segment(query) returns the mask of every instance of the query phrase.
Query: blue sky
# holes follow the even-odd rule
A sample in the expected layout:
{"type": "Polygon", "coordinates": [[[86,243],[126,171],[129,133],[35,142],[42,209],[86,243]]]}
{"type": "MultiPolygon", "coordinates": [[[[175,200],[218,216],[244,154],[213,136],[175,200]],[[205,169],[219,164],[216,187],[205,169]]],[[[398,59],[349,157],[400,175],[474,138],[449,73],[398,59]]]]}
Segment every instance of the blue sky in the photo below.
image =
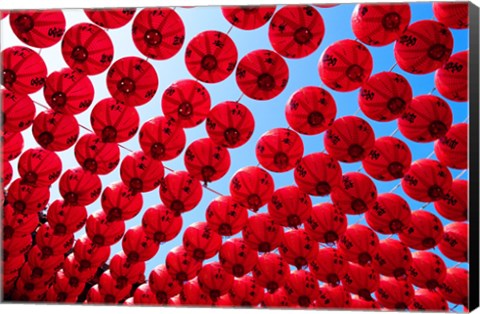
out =
{"type": "MultiPolygon", "coordinates": [[[[332,8],[317,8],[323,18],[326,30],[324,38],[319,48],[311,55],[302,59],[286,59],[290,72],[289,84],[280,95],[269,101],[256,101],[245,96],[239,101],[250,109],[255,118],[255,131],[249,142],[242,147],[230,150],[232,163],[229,172],[220,180],[208,185],[222,194],[228,194],[228,183],[233,174],[242,167],[259,164],[255,156],[255,144],[261,135],[272,128],[288,126],[284,114],[285,106],[290,95],[301,87],[309,85],[322,86],[318,73],[317,66],[320,55],[327,46],[338,40],[347,38],[354,39],[350,24],[350,18],[354,8],[354,4],[343,4],[332,8]]],[[[163,92],[171,83],[181,79],[192,79],[184,63],[185,48],[190,39],[202,31],[211,30],[228,31],[231,25],[224,18],[219,7],[203,7],[190,9],[178,7],[176,11],[184,21],[186,32],[185,42],[181,50],[173,58],[163,61],[149,60],[157,71],[160,83],[155,97],[147,104],[137,108],[143,123],[152,117],[162,115],[160,100],[163,92]]],[[[205,211],[208,204],[217,196],[209,191],[204,190],[202,201],[195,209],[183,215],[183,228],[179,236],[170,242],[161,245],[158,254],[148,262],[146,276],[155,265],[164,263],[166,255],[171,248],[181,244],[183,231],[195,221],[205,221],[205,211]]],[[[239,60],[250,51],[261,49],[272,49],[268,36],[268,24],[256,30],[248,31],[233,28],[229,34],[237,46],[239,60]]],[[[134,46],[131,36],[131,22],[124,27],[108,31],[115,46],[114,60],[133,55],[144,58],[134,46]]],[[[211,96],[212,106],[227,100],[236,101],[242,93],[236,84],[234,73],[225,80],[216,84],[204,84],[211,96]]],[[[374,63],[372,74],[389,70],[395,63],[393,52],[394,43],[380,48],[368,47],[373,57],[374,63]]],[[[346,93],[335,92],[327,88],[335,99],[337,106],[337,117],[356,114],[358,107],[357,101],[358,90],[346,93]]],[[[109,97],[104,73],[90,77],[95,87],[95,98],[91,107],[85,112],[76,116],[80,124],[90,127],[89,116],[94,104],[103,99],[109,97]]],[[[396,67],[394,71],[406,77],[412,86],[414,96],[430,93],[434,86],[432,73],[425,75],[414,75],[407,73],[396,67]]],[[[42,50],[41,55],[46,61],[49,73],[67,66],[60,53],[60,42],[52,47],[42,50]]],[[[420,144],[409,141],[398,132],[394,135],[410,146],[414,160],[427,157],[433,150],[433,143],[420,144]]],[[[412,14],[411,23],[420,20],[433,18],[431,3],[410,3],[412,14]]],[[[138,216],[126,223],[127,228],[140,224],[142,216],[147,207],[160,203],[158,189],[144,194],[144,207],[138,216]]],[[[22,45],[10,29],[7,17],[1,21],[1,35],[2,47],[22,45]]],[[[367,120],[373,128],[377,137],[390,135],[396,128],[396,121],[381,123],[370,120],[360,113],[357,115],[367,120]]],[[[323,150],[323,134],[312,136],[302,136],[306,154],[323,150]]],[[[468,30],[451,30],[454,37],[454,53],[468,48],[468,30]]],[[[455,123],[464,122],[468,115],[468,104],[447,101],[451,106],[455,123]]],[[[67,22],[67,28],[80,22],[89,21],[82,10],[64,10],[67,22]]],[[[275,189],[293,184],[293,171],[281,174],[271,173],[275,180],[275,189]]],[[[204,123],[192,129],[186,129],[187,145],[198,138],[207,137],[204,123]]],[[[63,162],[63,170],[78,166],[74,157],[73,148],[59,154],[63,162]]],[[[400,180],[386,183],[374,180],[379,193],[389,192],[400,180]]],[[[170,168],[177,170],[184,170],[183,153],[177,158],[164,164],[170,168]]],[[[111,174],[101,177],[104,187],[110,183],[120,180],[119,167],[111,174]]],[[[394,191],[407,200],[412,210],[418,209],[425,204],[409,199],[400,188],[394,191]]],[[[26,148],[38,146],[31,135],[31,128],[23,132],[26,148]]],[[[358,162],[351,164],[341,163],[343,172],[357,171],[362,164],[358,162]]],[[[133,150],[139,150],[138,137],[122,144],[133,150]]],[[[57,181],[51,188],[51,202],[59,197],[57,181]]],[[[101,209],[99,200],[88,206],[88,212],[92,213],[101,209]]],[[[42,90],[31,96],[34,100],[45,104],[42,90]]],[[[324,198],[316,197],[311,199],[314,204],[329,201],[329,197],[324,198]]],[[[111,256],[121,250],[121,244],[113,245],[111,256]]],[[[355,223],[361,216],[349,216],[349,223],[355,223]]],[[[446,266],[452,266],[457,263],[445,258],[446,266]]],[[[425,209],[436,214],[432,203],[425,209]]],[[[461,171],[451,170],[453,177],[457,177],[461,171]]],[[[83,230],[75,234],[76,238],[84,234],[83,230]]],[[[129,153],[121,149],[122,158],[129,153]]],[[[445,225],[450,223],[438,215],[445,225]]],[[[458,267],[468,268],[468,264],[464,263],[458,267]]],[[[467,179],[468,174],[464,173],[460,178],[467,179]]],[[[267,212],[265,205],[259,212],[267,212]]],[[[16,160],[11,164],[16,170],[16,160]]],[[[441,255],[440,251],[436,248],[435,253],[441,255]]],[[[44,109],[37,107],[37,113],[44,109]]],[[[87,132],[81,129],[81,135],[87,132]]],[[[440,96],[436,91],[434,95],[440,96]]]]}

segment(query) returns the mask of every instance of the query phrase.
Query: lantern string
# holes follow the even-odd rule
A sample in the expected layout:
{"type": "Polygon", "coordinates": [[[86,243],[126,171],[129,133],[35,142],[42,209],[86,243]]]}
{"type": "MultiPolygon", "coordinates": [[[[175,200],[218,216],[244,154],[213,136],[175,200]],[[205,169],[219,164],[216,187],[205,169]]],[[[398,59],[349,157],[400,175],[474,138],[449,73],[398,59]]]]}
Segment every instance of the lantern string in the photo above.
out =
{"type": "MultiPolygon", "coordinates": [[[[223,196],[223,194],[207,186],[203,185],[202,185],[205,189],[211,192],[220,196],[223,196]]],[[[119,143],[116,143],[119,147],[131,153],[135,152],[131,149],[119,143]]],[[[91,133],[94,133],[94,131],[87,127],[79,123],[79,127],[91,133]]],[[[50,108],[34,100],[33,101],[34,103],[39,106],[46,109],[50,109],[50,108]]],[[[164,165],[163,164],[164,169],[170,172],[175,172],[175,170],[171,168],[164,165]]]]}
{"type": "Polygon", "coordinates": [[[397,66],[397,62],[395,62],[391,67],[389,70],[389,72],[392,72],[395,67],[397,66]]]}
{"type": "Polygon", "coordinates": [[[243,98],[244,94],[243,92],[236,101],[237,103],[243,98]]]}
{"type": "Polygon", "coordinates": [[[226,33],[227,35],[231,33],[229,32],[231,32],[233,28],[233,24],[232,24],[226,33]]]}

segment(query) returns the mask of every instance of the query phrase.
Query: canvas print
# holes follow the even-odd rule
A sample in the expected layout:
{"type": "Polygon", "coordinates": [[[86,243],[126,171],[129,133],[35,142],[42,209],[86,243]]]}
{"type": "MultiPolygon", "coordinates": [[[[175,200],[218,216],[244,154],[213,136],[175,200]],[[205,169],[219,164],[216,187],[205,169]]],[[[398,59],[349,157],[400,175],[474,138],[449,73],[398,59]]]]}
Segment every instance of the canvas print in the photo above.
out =
{"type": "Polygon", "coordinates": [[[469,92],[469,35],[472,30],[468,2],[389,3],[235,6],[3,10],[1,23],[2,185],[2,302],[225,307],[466,312],[474,309],[469,284],[479,279],[469,275],[473,256],[469,236],[470,225],[478,230],[478,221],[469,221],[469,145],[470,113],[469,92]]]}

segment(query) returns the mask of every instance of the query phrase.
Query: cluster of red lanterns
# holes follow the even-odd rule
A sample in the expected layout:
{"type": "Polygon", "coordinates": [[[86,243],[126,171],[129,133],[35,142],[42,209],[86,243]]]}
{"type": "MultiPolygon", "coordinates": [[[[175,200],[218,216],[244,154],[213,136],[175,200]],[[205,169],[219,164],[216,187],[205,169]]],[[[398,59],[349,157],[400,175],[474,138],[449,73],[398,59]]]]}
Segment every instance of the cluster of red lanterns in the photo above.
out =
{"type": "Polygon", "coordinates": [[[79,23],[67,29],[62,11],[13,11],[8,16],[13,33],[27,46],[44,49],[61,42],[61,53],[68,67],[49,73],[40,54],[21,45],[2,50],[3,79],[2,182],[5,191],[2,221],[3,231],[3,290],[11,300],[26,301],[183,305],[439,310],[448,310],[448,302],[468,307],[468,270],[447,266],[440,256],[428,250],[437,247],[444,256],[459,263],[468,262],[467,180],[453,179],[449,169],[467,169],[468,123],[453,124],[452,110],[446,101],[435,95],[414,96],[407,78],[391,71],[372,74],[373,60],[368,48],[393,44],[396,63],[403,70],[414,75],[435,72],[435,87],[446,100],[467,102],[467,51],[452,54],[453,38],[449,28],[468,28],[467,4],[433,4],[435,19],[410,23],[411,13],[409,4],[360,4],[355,7],[350,24],[357,40],[346,39],[335,42],[322,52],[317,71],[326,88],[307,86],[292,93],[284,109],[288,128],[274,128],[261,135],[254,146],[258,165],[241,168],[229,179],[229,194],[214,198],[205,210],[205,221],[193,223],[183,231],[181,244],[167,253],[165,263],[155,267],[146,275],[146,262],[154,257],[162,244],[178,237],[183,227],[182,214],[192,211],[202,200],[204,186],[224,178],[231,166],[230,151],[250,141],[257,122],[247,106],[230,100],[213,106],[206,84],[221,82],[234,73],[241,93],[258,102],[273,99],[286,89],[290,71],[284,58],[297,59],[309,56],[319,48],[326,30],[321,14],[312,6],[228,7],[221,9],[225,19],[238,29],[249,31],[269,23],[268,38],[274,50],[255,50],[238,59],[238,51],[229,34],[214,30],[199,33],[186,45],[185,60],[188,72],[195,78],[176,81],[161,94],[162,114],[141,123],[136,107],[145,105],[158,93],[159,79],[151,60],[167,60],[177,54],[184,45],[185,28],[179,14],[170,8],[84,10],[91,23],[79,23]],[[435,159],[413,160],[408,144],[393,136],[377,137],[368,121],[355,115],[337,117],[337,103],[327,88],[339,92],[358,92],[359,108],[368,119],[381,122],[397,121],[399,132],[410,141],[434,144],[435,159]],[[131,21],[134,46],[147,60],[134,56],[114,59],[114,47],[106,30],[123,27],[131,21]],[[94,103],[95,89],[89,76],[106,73],[106,87],[111,96],[95,103],[90,113],[91,133],[80,136],[77,118],[94,103]],[[419,202],[433,202],[436,213],[422,209],[412,210],[405,199],[393,193],[379,193],[373,180],[398,181],[407,196],[419,202]],[[306,154],[302,136],[322,135],[325,151],[306,154]],[[73,148],[78,167],[64,170],[58,152],[73,148]],[[208,137],[197,139],[187,145],[186,130],[204,123],[208,137]],[[140,149],[120,159],[120,145],[138,135],[140,149]],[[166,171],[163,163],[183,154],[186,171],[166,171]],[[271,174],[293,172],[294,185],[277,187],[271,174]],[[42,89],[48,109],[37,114],[34,101],[28,96],[42,89]],[[143,194],[159,189],[159,204],[144,209],[143,194]],[[24,149],[22,132],[30,128],[39,147],[24,149]],[[119,167],[120,180],[103,187],[101,178],[119,167]],[[366,175],[360,172],[342,172],[341,164],[361,162],[366,175]],[[50,186],[58,181],[61,198],[50,202],[50,186]],[[331,202],[312,204],[312,197],[329,195],[331,202]],[[90,214],[86,208],[100,198],[101,209],[90,214]],[[141,224],[127,229],[125,221],[141,216],[141,224]],[[14,180],[10,162],[17,158],[19,179],[14,180]],[[110,246],[120,242],[123,250],[110,258],[110,246]],[[361,215],[365,217],[366,225],[347,223],[361,215]],[[84,228],[85,235],[75,240],[74,233],[84,228]],[[454,222],[444,226],[437,215],[454,222]],[[378,234],[399,236],[381,240],[378,234]],[[217,261],[203,263],[217,255],[217,261]]]}

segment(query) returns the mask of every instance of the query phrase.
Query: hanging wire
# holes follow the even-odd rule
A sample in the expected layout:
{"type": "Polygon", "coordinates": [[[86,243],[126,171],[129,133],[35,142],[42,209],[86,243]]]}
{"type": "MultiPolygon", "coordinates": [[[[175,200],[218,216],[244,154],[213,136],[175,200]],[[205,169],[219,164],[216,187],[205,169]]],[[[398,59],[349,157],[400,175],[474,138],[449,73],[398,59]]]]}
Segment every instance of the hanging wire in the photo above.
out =
{"type": "Polygon", "coordinates": [[[392,72],[393,70],[397,65],[396,61],[394,64],[394,66],[393,64],[389,70],[389,72],[392,72]]]}
{"type": "Polygon", "coordinates": [[[243,92],[236,101],[237,103],[243,98],[244,94],[243,92]]]}

